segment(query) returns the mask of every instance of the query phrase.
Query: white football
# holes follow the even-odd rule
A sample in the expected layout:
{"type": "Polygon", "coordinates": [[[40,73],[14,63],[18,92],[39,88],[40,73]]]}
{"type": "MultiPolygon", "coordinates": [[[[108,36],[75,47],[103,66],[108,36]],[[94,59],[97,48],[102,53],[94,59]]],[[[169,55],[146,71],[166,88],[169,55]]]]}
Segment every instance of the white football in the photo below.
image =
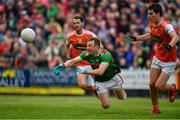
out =
{"type": "Polygon", "coordinates": [[[34,30],[30,28],[26,28],[22,30],[21,33],[21,37],[23,41],[27,43],[31,43],[35,40],[36,34],[34,30]]]}

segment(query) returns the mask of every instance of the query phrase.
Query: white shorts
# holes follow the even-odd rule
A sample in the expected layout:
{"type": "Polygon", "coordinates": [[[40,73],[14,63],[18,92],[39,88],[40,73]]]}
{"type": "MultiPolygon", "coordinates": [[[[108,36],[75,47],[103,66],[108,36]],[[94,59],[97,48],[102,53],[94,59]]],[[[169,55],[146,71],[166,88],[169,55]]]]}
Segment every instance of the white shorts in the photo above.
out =
{"type": "MultiPolygon", "coordinates": [[[[80,71],[78,72],[77,73],[77,74],[86,70],[92,70],[92,67],[90,66],[78,66],[76,67],[77,71],[80,71]]],[[[87,81],[88,85],[93,86],[95,85],[93,77],[91,75],[87,75],[87,81]]]]}
{"type": "Polygon", "coordinates": [[[171,74],[175,71],[176,63],[177,62],[163,62],[157,58],[155,57],[154,56],[151,66],[151,68],[159,69],[166,73],[170,75],[171,74]]]}
{"type": "Polygon", "coordinates": [[[97,93],[103,93],[109,90],[114,90],[120,88],[122,88],[122,85],[123,81],[121,75],[120,77],[120,73],[116,74],[111,80],[104,82],[97,82],[96,80],[97,93]]]}

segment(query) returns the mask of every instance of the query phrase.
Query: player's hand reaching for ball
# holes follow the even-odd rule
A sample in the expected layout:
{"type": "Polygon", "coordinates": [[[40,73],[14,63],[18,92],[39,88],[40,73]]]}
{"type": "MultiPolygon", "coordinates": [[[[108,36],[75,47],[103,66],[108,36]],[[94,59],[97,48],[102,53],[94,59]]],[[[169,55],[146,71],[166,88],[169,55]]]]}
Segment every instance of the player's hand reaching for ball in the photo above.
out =
{"type": "Polygon", "coordinates": [[[58,74],[63,70],[65,69],[65,65],[63,64],[61,64],[57,66],[52,69],[52,72],[56,73],[57,74],[58,74]]]}

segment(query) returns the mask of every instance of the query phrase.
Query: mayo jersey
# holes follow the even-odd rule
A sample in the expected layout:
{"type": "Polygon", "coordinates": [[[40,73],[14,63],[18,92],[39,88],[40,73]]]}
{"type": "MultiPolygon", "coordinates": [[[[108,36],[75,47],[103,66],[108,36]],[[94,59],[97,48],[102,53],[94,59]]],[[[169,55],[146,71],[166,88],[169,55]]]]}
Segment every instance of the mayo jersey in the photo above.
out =
{"type": "Polygon", "coordinates": [[[154,39],[158,39],[159,40],[156,40],[160,42],[157,42],[157,47],[155,55],[158,59],[164,62],[175,62],[176,60],[176,47],[175,45],[169,53],[163,46],[170,43],[171,39],[172,39],[169,35],[168,33],[172,32],[173,30],[174,32],[174,29],[170,22],[167,20],[163,18],[162,18],[159,24],[157,25],[153,24],[155,23],[150,23],[151,35],[152,38],[154,39]]]}
{"type": "Polygon", "coordinates": [[[101,51],[103,52],[98,55],[99,56],[95,56],[88,54],[85,50],[84,52],[80,54],[80,56],[82,60],[87,60],[90,64],[93,69],[98,69],[100,64],[102,63],[100,62],[104,62],[109,63],[109,65],[107,69],[106,70],[103,75],[95,75],[95,80],[99,82],[103,82],[111,80],[117,73],[120,73],[120,69],[117,65],[112,63],[112,56],[110,52],[109,52],[105,49],[104,49],[101,51]]]}
{"type": "MultiPolygon", "coordinates": [[[[87,42],[90,38],[95,37],[97,37],[94,33],[88,30],[83,29],[83,33],[80,35],[77,34],[75,30],[68,33],[67,36],[66,45],[71,45],[71,58],[74,58],[78,56],[84,51],[87,49],[87,42]]],[[[84,66],[89,65],[89,62],[85,61],[80,61],[82,62],[77,63],[77,66],[84,66]]]]}

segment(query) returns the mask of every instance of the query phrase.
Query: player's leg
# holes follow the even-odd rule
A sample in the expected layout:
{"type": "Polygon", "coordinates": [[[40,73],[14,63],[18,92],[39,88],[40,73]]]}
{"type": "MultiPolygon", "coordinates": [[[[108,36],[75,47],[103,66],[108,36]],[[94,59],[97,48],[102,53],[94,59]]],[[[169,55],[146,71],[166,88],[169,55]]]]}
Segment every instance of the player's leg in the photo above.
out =
{"type": "MultiPolygon", "coordinates": [[[[87,90],[91,90],[95,91],[96,89],[94,81],[91,75],[89,75],[77,73],[77,78],[78,84],[82,89],[87,90]]],[[[92,69],[91,66],[85,66],[81,67],[83,66],[78,66],[77,68],[79,72],[81,71],[88,70],[92,69]]]]}
{"type": "Polygon", "coordinates": [[[156,114],[159,114],[160,112],[160,110],[158,102],[158,90],[155,85],[156,85],[156,83],[161,73],[161,68],[160,61],[155,57],[154,57],[151,65],[150,74],[150,84],[149,82],[150,90],[150,94],[151,100],[153,107],[152,112],[156,114]]]}
{"type": "Polygon", "coordinates": [[[109,91],[107,87],[108,83],[107,85],[107,82],[96,82],[97,90],[98,97],[103,108],[105,109],[109,108],[110,104],[109,106],[109,91]]]}
{"type": "Polygon", "coordinates": [[[122,87],[120,88],[114,89],[113,91],[114,93],[117,98],[123,100],[127,99],[127,96],[125,91],[122,87]]]}
{"type": "Polygon", "coordinates": [[[120,73],[119,73],[115,75],[109,82],[110,87],[109,88],[113,90],[114,93],[117,98],[123,100],[127,99],[127,96],[125,91],[122,86],[123,82],[123,80],[121,76],[120,77],[120,73]]]}
{"type": "Polygon", "coordinates": [[[93,78],[88,75],[84,74],[79,74],[78,72],[77,77],[77,79],[79,87],[80,87],[85,90],[90,90],[95,91],[96,89],[95,84],[93,80],[93,78]]]}
{"type": "Polygon", "coordinates": [[[176,85],[174,84],[168,84],[167,81],[169,80],[170,76],[175,70],[175,66],[176,66],[175,62],[169,62],[167,63],[162,63],[163,67],[162,71],[156,83],[156,87],[160,90],[164,90],[169,92],[169,101],[172,102],[175,100],[176,96],[176,85]]]}
{"type": "Polygon", "coordinates": [[[87,90],[89,90],[93,91],[97,98],[98,98],[98,94],[97,94],[95,82],[92,76],[93,75],[88,75],[87,77],[88,87],[87,85],[87,90]]]}
{"type": "Polygon", "coordinates": [[[171,85],[170,84],[166,84],[170,76],[170,75],[162,71],[155,85],[155,86],[157,89],[165,91],[165,90],[169,90],[171,87],[171,85]]]}
{"type": "Polygon", "coordinates": [[[85,90],[87,89],[87,79],[86,81],[87,75],[85,74],[81,74],[77,73],[77,79],[79,87],[85,90]]]}
{"type": "Polygon", "coordinates": [[[150,84],[149,82],[150,90],[150,94],[152,105],[153,105],[152,112],[156,114],[157,112],[157,114],[160,113],[160,110],[158,102],[158,90],[155,86],[157,79],[158,79],[161,72],[161,70],[152,68],[150,70],[150,84]]]}
{"type": "Polygon", "coordinates": [[[162,72],[156,83],[156,87],[161,90],[165,90],[169,92],[169,100],[170,102],[174,102],[174,101],[176,97],[176,85],[174,84],[167,84],[168,78],[169,80],[170,75],[164,72],[162,72]]]}
{"type": "Polygon", "coordinates": [[[109,108],[109,92],[107,90],[106,92],[100,93],[98,93],[98,97],[100,101],[103,108],[105,109],[109,108]]]}
{"type": "Polygon", "coordinates": [[[90,90],[95,91],[96,90],[96,86],[95,85],[92,77],[88,79],[88,77],[91,77],[85,74],[79,74],[78,72],[77,76],[77,79],[79,87],[85,90],[90,90]],[[92,81],[90,83],[92,84],[87,83],[90,82],[88,80],[92,81]]]}
{"type": "Polygon", "coordinates": [[[87,75],[87,79],[86,77],[87,81],[87,89],[89,89],[95,91],[96,89],[95,83],[93,78],[92,75],[87,75]]]}
{"type": "Polygon", "coordinates": [[[156,85],[156,81],[157,81],[161,73],[161,70],[152,68],[150,70],[150,85],[149,83],[150,87],[150,94],[153,106],[154,105],[158,105],[158,90],[155,85],[156,85]]]}

